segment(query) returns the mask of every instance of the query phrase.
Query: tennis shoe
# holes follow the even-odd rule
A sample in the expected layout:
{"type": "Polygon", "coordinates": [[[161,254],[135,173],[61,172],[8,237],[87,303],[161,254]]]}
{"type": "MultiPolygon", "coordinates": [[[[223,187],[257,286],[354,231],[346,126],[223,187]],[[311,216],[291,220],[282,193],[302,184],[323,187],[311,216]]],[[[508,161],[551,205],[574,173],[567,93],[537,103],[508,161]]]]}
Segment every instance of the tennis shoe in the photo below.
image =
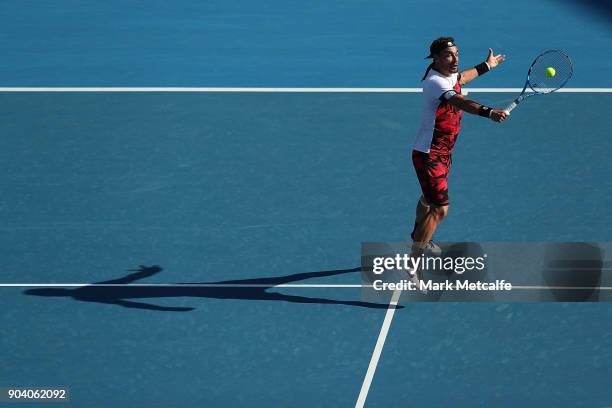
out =
{"type": "MultiPolygon", "coordinates": [[[[433,240],[430,240],[422,249],[423,253],[430,256],[434,256],[438,257],[442,255],[442,251],[441,247],[436,244],[433,240]]],[[[414,245],[414,240],[413,243],[414,245]]]]}

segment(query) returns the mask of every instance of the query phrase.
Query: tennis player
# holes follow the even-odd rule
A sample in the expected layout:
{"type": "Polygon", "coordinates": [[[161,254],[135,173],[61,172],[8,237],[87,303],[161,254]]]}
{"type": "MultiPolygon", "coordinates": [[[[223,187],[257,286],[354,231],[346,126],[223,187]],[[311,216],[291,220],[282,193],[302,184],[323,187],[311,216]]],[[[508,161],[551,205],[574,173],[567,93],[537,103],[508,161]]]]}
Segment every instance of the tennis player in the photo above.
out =
{"type": "MultiPolygon", "coordinates": [[[[460,129],[462,111],[491,119],[496,122],[504,122],[506,115],[503,110],[491,108],[469,99],[461,94],[461,86],[493,69],[505,60],[505,55],[495,55],[490,47],[486,60],[472,68],[459,72],[459,51],[452,37],[441,37],[432,42],[428,58],[433,59],[422,78],[423,88],[423,107],[420,125],[413,148],[412,159],[422,192],[417,204],[415,224],[411,235],[413,241],[412,256],[418,256],[427,251],[434,255],[441,255],[441,249],[431,240],[437,228],[447,214],[449,205],[448,180],[454,145],[460,129]]],[[[415,274],[416,281],[421,279],[415,274]]]]}

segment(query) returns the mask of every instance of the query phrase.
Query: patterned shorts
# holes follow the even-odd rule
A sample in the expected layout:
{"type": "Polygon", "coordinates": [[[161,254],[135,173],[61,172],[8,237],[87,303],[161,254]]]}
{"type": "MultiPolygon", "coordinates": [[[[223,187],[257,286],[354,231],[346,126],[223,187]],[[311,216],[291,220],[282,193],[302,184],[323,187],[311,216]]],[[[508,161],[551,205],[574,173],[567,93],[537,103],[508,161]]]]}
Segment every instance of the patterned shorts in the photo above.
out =
{"type": "Polygon", "coordinates": [[[412,160],[421,188],[425,200],[428,204],[436,206],[447,206],[449,203],[448,184],[447,180],[449,175],[452,159],[450,154],[425,153],[413,149],[412,156],[412,160]]]}

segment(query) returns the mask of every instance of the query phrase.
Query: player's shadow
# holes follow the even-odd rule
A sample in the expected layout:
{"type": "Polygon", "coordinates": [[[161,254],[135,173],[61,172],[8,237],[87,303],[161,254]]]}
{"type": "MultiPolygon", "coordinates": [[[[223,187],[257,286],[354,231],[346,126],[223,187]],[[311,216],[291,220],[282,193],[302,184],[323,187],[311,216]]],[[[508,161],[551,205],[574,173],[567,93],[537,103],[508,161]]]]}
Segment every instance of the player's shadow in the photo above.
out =
{"type": "Polygon", "coordinates": [[[389,308],[388,304],[373,303],[361,301],[341,300],[290,295],[269,291],[275,285],[286,284],[307,279],[325,277],[361,271],[361,268],[300,273],[285,276],[211,282],[191,283],[178,283],[171,286],[126,286],[144,278],[150,277],[162,271],[162,267],[155,265],[146,267],[142,265],[138,270],[129,270],[135,272],[121,278],[97,283],[91,286],[84,286],[73,289],[55,288],[41,288],[25,290],[24,294],[35,296],[52,297],[67,297],[80,301],[115,305],[128,308],[161,311],[185,312],[195,310],[191,307],[173,307],[161,306],[137,301],[133,299],[186,297],[203,298],[278,301],[301,303],[333,304],[372,308],[389,308]],[[214,287],[197,286],[206,284],[229,285],[233,286],[214,287]],[[93,286],[101,284],[110,286],[93,286]]]}

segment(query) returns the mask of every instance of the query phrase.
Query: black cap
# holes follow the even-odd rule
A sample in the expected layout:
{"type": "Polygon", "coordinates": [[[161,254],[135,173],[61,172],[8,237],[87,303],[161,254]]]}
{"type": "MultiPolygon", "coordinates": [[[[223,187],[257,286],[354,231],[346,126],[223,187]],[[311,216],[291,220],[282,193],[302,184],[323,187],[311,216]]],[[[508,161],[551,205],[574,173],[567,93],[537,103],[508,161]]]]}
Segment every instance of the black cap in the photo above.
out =
{"type": "Polygon", "coordinates": [[[456,46],[453,37],[440,37],[433,41],[430,46],[430,54],[426,58],[433,58],[434,54],[436,54],[445,49],[449,47],[456,46]]]}

